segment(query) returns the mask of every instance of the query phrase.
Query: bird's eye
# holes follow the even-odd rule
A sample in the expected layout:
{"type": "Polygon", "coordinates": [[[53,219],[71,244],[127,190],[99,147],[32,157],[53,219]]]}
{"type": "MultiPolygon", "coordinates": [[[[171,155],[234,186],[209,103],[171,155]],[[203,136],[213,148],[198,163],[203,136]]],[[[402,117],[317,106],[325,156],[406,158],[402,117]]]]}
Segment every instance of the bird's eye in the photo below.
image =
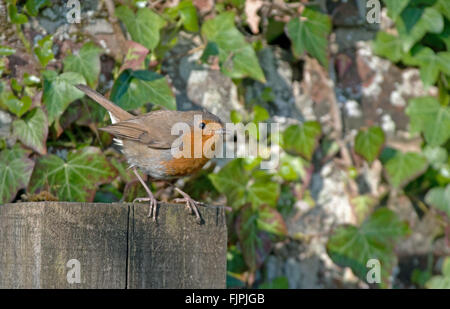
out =
{"type": "Polygon", "coordinates": [[[199,125],[200,129],[202,129],[203,130],[206,126],[207,125],[203,122],[202,121],[199,125]]]}

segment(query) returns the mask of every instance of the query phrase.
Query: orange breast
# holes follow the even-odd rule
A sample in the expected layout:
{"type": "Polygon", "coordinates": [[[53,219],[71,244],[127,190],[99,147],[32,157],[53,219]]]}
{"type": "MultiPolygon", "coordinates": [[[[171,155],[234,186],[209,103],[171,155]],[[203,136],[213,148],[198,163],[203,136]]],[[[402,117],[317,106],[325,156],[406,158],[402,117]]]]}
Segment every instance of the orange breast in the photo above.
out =
{"type": "MultiPolygon", "coordinates": [[[[191,139],[191,158],[184,158],[184,157],[173,159],[166,161],[160,163],[167,168],[166,173],[171,176],[178,177],[189,175],[194,173],[201,169],[211,158],[205,157],[203,153],[201,158],[194,158],[194,133],[189,137],[185,137],[191,139]]],[[[211,135],[202,135],[202,148],[205,143],[208,139],[212,137],[211,135]]],[[[214,151],[214,144],[212,148],[214,151]]]]}
{"type": "Polygon", "coordinates": [[[189,175],[194,173],[201,169],[209,160],[208,158],[179,158],[166,161],[160,163],[166,167],[166,173],[170,176],[180,176],[178,177],[189,175]]]}

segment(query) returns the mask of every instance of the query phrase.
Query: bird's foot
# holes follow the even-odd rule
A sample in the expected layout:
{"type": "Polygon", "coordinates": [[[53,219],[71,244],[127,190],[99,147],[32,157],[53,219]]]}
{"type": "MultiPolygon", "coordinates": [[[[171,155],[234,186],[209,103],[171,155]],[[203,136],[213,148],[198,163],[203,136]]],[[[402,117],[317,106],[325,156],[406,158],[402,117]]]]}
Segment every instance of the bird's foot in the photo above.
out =
{"type": "Polygon", "coordinates": [[[155,223],[156,221],[156,215],[157,205],[158,201],[153,197],[155,196],[151,196],[147,197],[137,198],[133,200],[133,203],[138,202],[150,202],[149,208],[149,212],[147,216],[150,218],[150,216],[155,223]]]}
{"type": "Polygon", "coordinates": [[[174,199],[175,204],[176,203],[184,203],[186,204],[186,208],[190,213],[195,215],[196,217],[196,221],[199,225],[203,223],[203,219],[202,219],[198,210],[198,206],[202,206],[205,204],[204,203],[193,200],[188,194],[184,192],[177,188],[175,188],[176,191],[180,193],[183,197],[184,198],[178,198],[174,199]]]}

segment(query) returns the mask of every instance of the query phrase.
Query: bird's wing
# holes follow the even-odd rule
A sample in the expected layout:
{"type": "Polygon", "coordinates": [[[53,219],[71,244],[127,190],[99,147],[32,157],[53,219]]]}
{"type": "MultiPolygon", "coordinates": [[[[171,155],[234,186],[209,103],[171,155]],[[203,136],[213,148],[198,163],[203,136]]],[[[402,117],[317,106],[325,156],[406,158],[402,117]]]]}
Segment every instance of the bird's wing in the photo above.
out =
{"type": "Polygon", "coordinates": [[[174,144],[175,140],[181,135],[174,135],[171,134],[172,125],[176,123],[176,115],[180,112],[172,111],[157,111],[134,117],[131,119],[119,122],[100,129],[113,135],[120,139],[127,139],[142,143],[152,148],[161,149],[168,149],[178,147],[182,144],[180,139],[180,143],[174,144]]]}

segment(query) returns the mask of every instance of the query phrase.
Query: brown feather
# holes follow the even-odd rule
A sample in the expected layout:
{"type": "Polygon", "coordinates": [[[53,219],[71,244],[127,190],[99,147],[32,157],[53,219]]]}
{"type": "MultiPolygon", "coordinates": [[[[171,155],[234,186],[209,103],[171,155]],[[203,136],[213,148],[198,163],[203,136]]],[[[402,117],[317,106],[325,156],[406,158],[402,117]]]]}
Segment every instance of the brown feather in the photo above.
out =
{"type": "Polygon", "coordinates": [[[134,116],[113,103],[97,92],[86,86],[82,84],[79,84],[74,87],[76,87],[82,91],[88,96],[95,101],[105,108],[108,111],[116,118],[120,121],[126,120],[131,118],[134,117],[134,116]]]}

